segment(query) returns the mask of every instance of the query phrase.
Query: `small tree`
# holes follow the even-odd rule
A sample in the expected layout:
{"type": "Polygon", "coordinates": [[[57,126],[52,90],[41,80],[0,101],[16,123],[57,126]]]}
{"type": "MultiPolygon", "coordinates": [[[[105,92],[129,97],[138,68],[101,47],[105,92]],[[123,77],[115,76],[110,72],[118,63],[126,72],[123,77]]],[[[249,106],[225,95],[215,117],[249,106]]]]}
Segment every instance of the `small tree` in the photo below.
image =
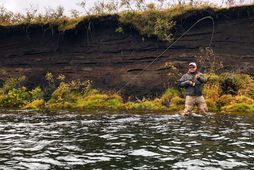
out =
{"type": "Polygon", "coordinates": [[[169,76],[170,82],[173,82],[174,84],[178,81],[181,76],[181,72],[180,71],[174,63],[169,61],[170,62],[166,62],[163,67],[164,69],[168,69],[169,71],[167,74],[168,78],[169,76]]]}
{"type": "Polygon", "coordinates": [[[58,6],[56,9],[54,14],[56,18],[63,18],[64,16],[64,7],[62,6],[58,6]]]}
{"type": "Polygon", "coordinates": [[[26,9],[26,12],[24,20],[25,22],[30,23],[34,21],[37,15],[38,9],[38,8],[32,5],[30,5],[30,7],[26,9]]]}
{"type": "Polygon", "coordinates": [[[236,1],[234,0],[226,0],[226,2],[225,2],[228,7],[230,7],[236,4],[236,1]]]}
{"type": "Polygon", "coordinates": [[[145,10],[146,8],[146,4],[145,0],[135,0],[135,6],[137,9],[138,10],[145,10]]]}
{"type": "Polygon", "coordinates": [[[74,18],[78,18],[80,16],[80,12],[77,10],[73,9],[69,12],[71,12],[71,17],[74,18]]]}
{"type": "Polygon", "coordinates": [[[219,57],[220,56],[215,55],[215,54],[212,48],[208,47],[204,48],[200,48],[200,54],[195,56],[197,63],[201,66],[199,67],[209,73],[215,73],[224,67],[223,64],[223,63],[219,57]]]}
{"type": "Polygon", "coordinates": [[[0,7],[0,22],[2,25],[6,25],[11,23],[13,18],[12,17],[14,14],[10,11],[8,11],[5,7],[1,6],[0,7]]]}
{"type": "Polygon", "coordinates": [[[117,13],[119,9],[119,5],[118,1],[114,0],[112,0],[108,2],[101,1],[97,2],[94,3],[94,7],[92,8],[92,12],[96,14],[110,14],[117,13]]]}
{"type": "Polygon", "coordinates": [[[91,13],[88,9],[87,11],[87,5],[86,0],[83,0],[80,2],[76,4],[79,5],[84,11],[86,15],[91,15],[91,13]]]}
{"type": "Polygon", "coordinates": [[[120,0],[120,6],[123,7],[127,8],[129,10],[133,10],[131,6],[131,4],[132,2],[128,0],[120,0]]]}
{"type": "Polygon", "coordinates": [[[154,3],[150,3],[146,5],[146,9],[149,10],[156,10],[156,4],[154,3]]]}
{"type": "Polygon", "coordinates": [[[164,4],[166,0],[157,0],[159,3],[159,7],[160,9],[164,7],[164,4]]]}

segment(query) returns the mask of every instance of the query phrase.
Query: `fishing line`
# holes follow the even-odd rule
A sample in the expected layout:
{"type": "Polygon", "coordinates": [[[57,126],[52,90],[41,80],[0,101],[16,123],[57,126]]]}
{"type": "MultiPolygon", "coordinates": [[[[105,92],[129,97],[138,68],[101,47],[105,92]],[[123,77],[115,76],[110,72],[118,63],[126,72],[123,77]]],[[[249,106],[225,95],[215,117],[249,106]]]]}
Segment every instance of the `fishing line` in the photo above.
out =
{"type": "MultiPolygon", "coordinates": [[[[208,19],[212,21],[213,27],[211,37],[209,44],[209,47],[211,47],[214,35],[215,28],[215,24],[214,20],[212,16],[208,16],[204,17],[195,22],[192,26],[188,29],[179,37],[171,44],[160,54],[152,61],[141,70],[143,71],[141,71],[130,80],[136,79],[139,76],[143,74],[146,70],[148,68],[157,60],[177,42],[184,36],[193,28],[200,22],[204,20],[208,19]]],[[[129,85],[130,81],[126,81],[128,82],[121,88],[116,92],[118,93],[128,85],[129,85]]]]}

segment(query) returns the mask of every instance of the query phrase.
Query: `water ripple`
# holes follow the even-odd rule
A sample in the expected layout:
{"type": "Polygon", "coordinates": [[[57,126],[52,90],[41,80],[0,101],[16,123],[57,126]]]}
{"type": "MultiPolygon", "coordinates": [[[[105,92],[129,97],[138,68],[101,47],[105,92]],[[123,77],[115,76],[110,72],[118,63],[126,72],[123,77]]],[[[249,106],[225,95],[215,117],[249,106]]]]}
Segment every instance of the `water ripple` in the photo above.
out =
{"type": "Polygon", "coordinates": [[[192,118],[184,118],[178,115],[162,115],[108,114],[104,111],[97,114],[83,114],[66,112],[45,114],[38,112],[28,111],[24,113],[9,113],[0,114],[0,169],[84,169],[84,167],[91,169],[128,169],[132,166],[132,169],[240,169],[250,169],[254,168],[254,141],[254,120],[238,116],[220,115],[214,115],[192,118]]]}

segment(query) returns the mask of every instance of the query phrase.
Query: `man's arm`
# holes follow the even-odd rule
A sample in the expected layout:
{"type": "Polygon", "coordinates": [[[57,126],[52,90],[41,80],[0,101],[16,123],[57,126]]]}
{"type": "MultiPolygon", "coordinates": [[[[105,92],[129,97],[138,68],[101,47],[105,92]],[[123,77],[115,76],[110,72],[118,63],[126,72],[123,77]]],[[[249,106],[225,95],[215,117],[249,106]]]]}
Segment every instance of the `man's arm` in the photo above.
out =
{"type": "Polygon", "coordinates": [[[202,73],[198,73],[196,76],[196,78],[201,84],[206,82],[206,80],[203,74],[202,73]]]}
{"type": "Polygon", "coordinates": [[[186,87],[190,85],[190,81],[187,79],[186,75],[183,75],[179,81],[179,86],[182,87],[186,87]]]}

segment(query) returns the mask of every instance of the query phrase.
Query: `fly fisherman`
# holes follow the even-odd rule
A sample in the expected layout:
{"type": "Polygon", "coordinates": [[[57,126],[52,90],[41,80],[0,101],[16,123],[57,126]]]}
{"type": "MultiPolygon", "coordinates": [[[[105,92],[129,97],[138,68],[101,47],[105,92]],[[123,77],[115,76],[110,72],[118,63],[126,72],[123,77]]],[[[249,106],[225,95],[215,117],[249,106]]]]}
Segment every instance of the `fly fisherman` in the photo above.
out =
{"type": "Polygon", "coordinates": [[[197,69],[197,65],[195,62],[191,62],[190,64],[189,62],[189,69],[187,73],[183,75],[179,81],[179,86],[186,89],[185,109],[182,115],[189,115],[192,113],[193,107],[197,104],[201,112],[201,113],[206,114],[207,110],[208,110],[207,107],[205,100],[202,94],[202,91],[203,85],[206,81],[206,80],[202,73],[198,72],[197,69]]]}

